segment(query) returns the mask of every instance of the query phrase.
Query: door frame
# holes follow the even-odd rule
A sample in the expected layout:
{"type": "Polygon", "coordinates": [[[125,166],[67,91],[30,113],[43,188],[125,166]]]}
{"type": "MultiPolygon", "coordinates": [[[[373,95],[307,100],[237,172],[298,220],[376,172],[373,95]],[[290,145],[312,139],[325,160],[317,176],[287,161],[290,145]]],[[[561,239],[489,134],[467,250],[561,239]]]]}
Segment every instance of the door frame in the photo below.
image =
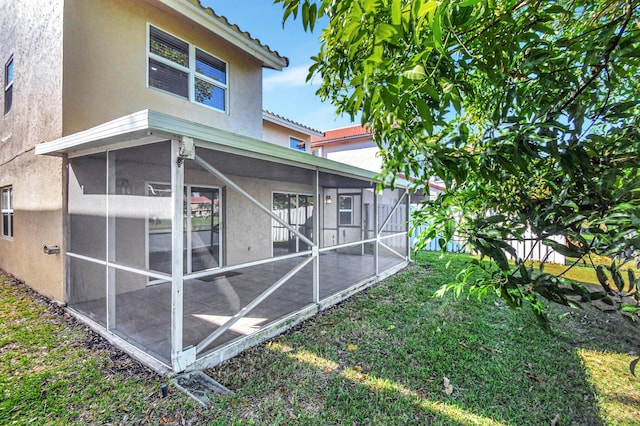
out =
{"type": "MultiPolygon", "coordinates": [[[[218,191],[218,213],[219,219],[218,242],[219,246],[218,253],[218,267],[211,269],[216,269],[222,267],[223,253],[224,210],[223,205],[222,187],[214,185],[202,184],[184,184],[184,195],[190,199],[192,188],[213,189],[218,191]]],[[[185,247],[182,249],[188,248],[185,260],[187,268],[185,273],[184,268],[182,274],[191,273],[192,265],[192,249],[191,244],[192,240],[191,233],[191,202],[185,202],[186,212],[185,222],[186,228],[182,231],[186,233],[185,240],[185,247]]],[[[145,223],[145,266],[148,271],[150,267],[149,262],[150,251],[149,230],[149,223],[150,219],[149,212],[147,211],[145,223]]],[[[149,185],[162,185],[170,188],[172,184],[158,181],[149,181],[145,183],[145,196],[149,196],[149,185]]],[[[162,280],[149,278],[147,285],[149,286],[169,282],[162,280]]],[[[212,201],[212,211],[213,209],[213,199],[212,201]]]]}

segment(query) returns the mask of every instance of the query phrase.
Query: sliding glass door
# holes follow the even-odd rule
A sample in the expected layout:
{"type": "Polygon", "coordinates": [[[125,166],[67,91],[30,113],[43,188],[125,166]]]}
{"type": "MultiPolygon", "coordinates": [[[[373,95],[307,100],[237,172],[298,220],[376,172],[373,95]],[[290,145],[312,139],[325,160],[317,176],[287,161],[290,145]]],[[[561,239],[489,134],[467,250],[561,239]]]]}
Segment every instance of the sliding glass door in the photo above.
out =
{"type": "MultiPolygon", "coordinates": [[[[184,272],[189,273],[219,267],[222,262],[221,237],[221,200],[219,188],[187,185],[185,189],[184,216],[184,272]]],[[[152,203],[148,217],[147,248],[149,269],[164,272],[170,274],[172,261],[171,219],[154,213],[152,203]]],[[[169,184],[148,183],[147,188],[147,194],[151,197],[171,197],[171,189],[169,184]]]]}

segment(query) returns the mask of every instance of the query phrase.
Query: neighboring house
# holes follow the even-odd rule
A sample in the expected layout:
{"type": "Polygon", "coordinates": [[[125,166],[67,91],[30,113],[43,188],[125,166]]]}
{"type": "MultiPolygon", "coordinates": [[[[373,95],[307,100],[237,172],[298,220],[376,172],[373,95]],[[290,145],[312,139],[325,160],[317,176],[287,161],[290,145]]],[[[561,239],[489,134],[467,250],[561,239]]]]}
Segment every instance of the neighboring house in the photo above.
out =
{"type": "Polygon", "coordinates": [[[263,139],[268,142],[287,147],[303,152],[311,153],[311,142],[312,138],[319,138],[324,136],[324,133],[266,110],[263,110],[263,139]]]}
{"type": "MultiPolygon", "coordinates": [[[[379,148],[374,141],[370,130],[360,124],[341,128],[326,130],[323,136],[313,136],[311,140],[311,150],[314,155],[351,165],[379,173],[382,167],[382,159],[379,148]]],[[[556,252],[544,244],[533,245],[531,241],[535,237],[530,231],[525,235],[526,241],[511,243],[520,258],[528,258],[539,261],[544,260],[553,263],[563,264],[565,260],[564,256],[556,252]]],[[[437,177],[429,179],[429,200],[433,202],[445,189],[445,183],[437,177]]],[[[459,252],[467,250],[460,238],[455,237],[447,246],[447,251],[454,252],[459,252]]],[[[412,209],[418,209],[424,198],[419,194],[412,194],[411,199],[412,209]]],[[[425,249],[436,251],[440,250],[437,237],[426,244],[425,249]]],[[[417,237],[423,228],[418,226],[411,237],[411,246],[415,246],[417,237]]]]}
{"type": "MultiPolygon", "coordinates": [[[[382,170],[382,166],[383,158],[381,157],[379,148],[373,139],[373,135],[369,129],[360,125],[354,125],[341,128],[326,130],[323,136],[313,136],[311,139],[311,151],[313,155],[333,160],[378,173],[382,170]]],[[[431,200],[435,199],[445,188],[443,180],[432,178],[429,182],[429,187],[430,191],[429,198],[431,200]]],[[[417,199],[423,199],[419,196],[417,199]]]]}
{"type": "Polygon", "coordinates": [[[45,2],[2,2],[0,46],[3,113],[0,117],[0,267],[51,299],[66,305],[69,312],[157,371],[180,371],[214,365],[318,312],[404,267],[410,258],[407,230],[408,198],[405,186],[377,192],[374,172],[303,153],[299,141],[292,150],[286,138],[303,140],[320,133],[262,110],[262,68],[285,68],[289,61],[195,0],[53,0],[45,2]]]}
{"type": "Polygon", "coordinates": [[[379,148],[373,140],[371,132],[366,128],[360,125],[355,125],[346,127],[328,130],[324,131],[324,136],[316,136],[311,138],[311,150],[314,155],[348,164],[379,173],[382,167],[382,159],[379,153],[379,148]]]}

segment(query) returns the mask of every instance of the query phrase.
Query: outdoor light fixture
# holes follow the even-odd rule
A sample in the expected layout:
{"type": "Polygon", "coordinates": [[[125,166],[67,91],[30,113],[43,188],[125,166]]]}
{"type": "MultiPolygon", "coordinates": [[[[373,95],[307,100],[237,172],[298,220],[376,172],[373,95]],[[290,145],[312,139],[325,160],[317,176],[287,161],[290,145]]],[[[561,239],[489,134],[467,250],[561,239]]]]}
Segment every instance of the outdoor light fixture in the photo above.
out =
{"type": "Polygon", "coordinates": [[[332,200],[330,195],[326,195],[325,200],[325,204],[332,204],[332,200]]]}

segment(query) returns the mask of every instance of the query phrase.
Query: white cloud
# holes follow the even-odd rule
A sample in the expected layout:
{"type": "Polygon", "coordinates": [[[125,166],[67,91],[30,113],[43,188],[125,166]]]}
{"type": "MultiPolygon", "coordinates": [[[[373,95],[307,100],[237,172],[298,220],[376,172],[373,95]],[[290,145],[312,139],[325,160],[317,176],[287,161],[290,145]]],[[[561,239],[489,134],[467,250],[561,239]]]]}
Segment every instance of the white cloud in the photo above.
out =
{"type": "Polygon", "coordinates": [[[319,85],[319,78],[315,77],[309,84],[306,80],[310,64],[286,69],[281,72],[274,72],[270,75],[266,76],[263,81],[263,88],[265,91],[285,88],[289,88],[313,85],[319,85]]]}

